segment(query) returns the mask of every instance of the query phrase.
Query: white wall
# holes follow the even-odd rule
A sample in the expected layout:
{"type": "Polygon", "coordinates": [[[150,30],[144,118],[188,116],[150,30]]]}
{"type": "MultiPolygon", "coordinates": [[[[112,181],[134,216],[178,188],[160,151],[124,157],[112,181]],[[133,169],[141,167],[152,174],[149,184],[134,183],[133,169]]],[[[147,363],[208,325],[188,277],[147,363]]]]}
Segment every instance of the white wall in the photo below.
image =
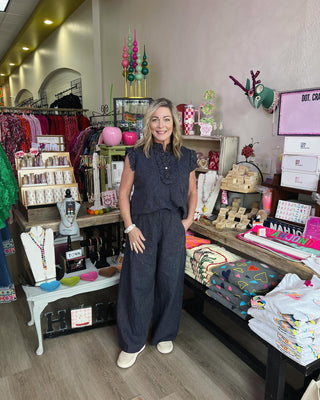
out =
{"type": "Polygon", "coordinates": [[[320,55],[318,51],[320,4],[319,0],[247,0],[243,1],[231,0],[93,0],[94,7],[100,7],[92,22],[91,0],[87,0],[27,61],[10,79],[12,97],[22,88],[30,90],[37,98],[37,91],[47,75],[57,68],[71,68],[80,72],[82,77],[84,108],[99,111],[102,97],[104,103],[109,103],[110,86],[114,84],[113,97],[124,97],[124,91],[121,62],[124,37],[128,35],[128,28],[136,29],[138,42],[146,45],[150,71],[148,78],[148,95],[154,98],[165,95],[177,104],[191,101],[198,106],[206,89],[213,89],[216,93],[216,118],[223,120],[225,134],[240,136],[239,150],[253,139],[261,143],[255,146],[257,157],[269,156],[270,152],[282,139],[272,135],[273,129],[273,116],[268,114],[262,109],[253,109],[239,87],[234,86],[228,76],[233,75],[244,84],[252,69],[261,71],[260,78],[265,86],[281,91],[316,87],[320,87],[318,74],[320,55]],[[94,44],[100,40],[100,32],[96,19],[100,17],[101,29],[102,78],[99,96],[96,81],[100,67],[96,65],[100,49],[94,53],[94,44]]]}
{"type": "Polygon", "coordinates": [[[150,71],[148,79],[148,95],[155,97],[165,96],[177,103],[188,103],[191,99],[195,105],[200,105],[205,89],[212,89],[216,92],[217,118],[223,118],[225,134],[240,136],[239,150],[252,139],[261,143],[255,146],[256,157],[268,156],[272,148],[283,141],[272,134],[273,117],[261,109],[253,109],[239,87],[234,86],[228,75],[233,75],[244,84],[252,69],[261,71],[260,76],[262,82],[265,86],[281,91],[304,88],[320,87],[319,70],[320,54],[317,50],[320,36],[320,2],[316,0],[244,0],[163,0],[159,1],[141,0],[109,0],[101,1],[102,29],[103,69],[109,79],[106,84],[114,83],[114,95],[120,97],[124,95],[123,83],[121,76],[121,65],[124,36],[128,34],[128,27],[136,28],[138,42],[146,45],[150,71]]]}
{"type": "Polygon", "coordinates": [[[10,78],[10,85],[11,95],[14,99],[21,89],[27,89],[32,92],[35,100],[39,98],[38,92],[42,83],[49,74],[60,68],[70,68],[80,73],[82,80],[83,108],[99,109],[100,104],[96,104],[94,89],[93,54],[93,39],[92,22],[91,1],[87,1],[80,6],[66,21],[66,22],[41,44],[38,49],[29,56],[21,67],[16,69],[10,78]]]}

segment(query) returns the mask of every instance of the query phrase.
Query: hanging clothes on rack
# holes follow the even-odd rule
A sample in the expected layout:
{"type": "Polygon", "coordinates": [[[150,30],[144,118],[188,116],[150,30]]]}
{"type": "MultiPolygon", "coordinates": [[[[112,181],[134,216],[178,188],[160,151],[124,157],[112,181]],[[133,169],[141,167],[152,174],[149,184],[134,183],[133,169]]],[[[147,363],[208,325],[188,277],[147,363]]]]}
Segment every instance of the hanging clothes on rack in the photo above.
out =
{"type": "MultiPolygon", "coordinates": [[[[73,165],[75,178],[78,183],[80,182],[79,177],[81,156],[83,152],[84,145],[86,141],[87,137],[90,133],[90,128],[87,128],[81,132],[71,145],[70,152],[70,156],[71,164],[73,165]]],[[[80,190],[80,186],[78,190],[82,193],[84,192],[80,190]]]]}
{"type": "Polygon", "coordinates": [[[77,114],[78,126],[80,132],[82,132],[83,131],[90,126],[90,121],[87,117],[80,113],[77,114]]]}
{"type": "Polygon", "coordinates": [[[28,120],[24,114],[18,114],[19,119],[20,117],[23,133],[24,131],[24,140],[22,144],[21,145],[21,150],[22,150],[27,153],[30,150],[32,141],[31,129],[30,124],[28,120]]]}
{"type": "MultiPolygon", "coordinates": [[[[16,174],[15,161],[15,153],[21,149],[27,154],[30,150],[32,144],[37,142],[37,135],[48,134],[65,136],[66,151],[72,152],[73,144],[79,136],[80,128],[86,129],[90,124],[89,119],[80,112],[89,110],[67,109],[47,109],[41,108],[34,110],[24,107],[5,107],[1,106],[2,113],[0,113],[0,142],[3,146],[3,148],[9,159],[13,170],[16,174]],[[32,111],[47,113],[49,115],[39,114],[33,115],[32,111]],[[17,113],[8,113],[14,111],[17,113]],[[72,113],[75,115],[68,115],[72,113]]],[[[96,142],[92,142],[92,148],[90,151],[94,148],[96,142]]],[[[76,173],[79,168],[75,168],[76,173]]]]}
{"type": "Polygon", "coordinates": [[[82,105],[79,96],[77,96],[71,93],[62,97],[61,98],[54,101],[50,106],[50,108],[58,107],[59,108],[67,108],[78,109],[82,109],[82,105]]]}
{"type": "Polygon", "coordinates": [[[61,115],[49,115],[48,117],[50,121],[50,130],[49,134],[52,135],[64,135],[65,129],[63,118],[61,115]]]}
{"type": "Polygon", "coordinates": [[[31,130],[31,136],[32,142],[36,142],[36,136],[42,134],[41,126],[40,122],[32,113],[25,115],[25,117],[29,122],[31,130]]]}
{"type": "Polygon", "coordinates": [[[40,123],[41,131],[42,135],[48,135],[50,131],[49,126],[49,121],[46,115],[40,114],[36,114],[33,116],[38,119],[40,123]]]}
{"type": "Polygon", "coordinates": [[[60,135],[65,137],[66,151],[70,151],[71,145],[77,137],[81,131],[90,125],[89,119],[81,113],[89,110],[81,109],[63,109],[41,108],[34,109],[25,107],[10,107],[0,106],[0,134],[0,142],[11,163],[12,168],[16,175],[15,162],[15,152],[22,150],[28,154],[33,143],[37,143],[37,135],[60,135]],[[68,114],[73,113],[73,115],[68,114]]]}
{"type": "Polygon", "coordinates": [[[0,191],[1,195],[0,212],[0,303],[14,301],[16,297],[14,285],[11,278],[6,258],[6,256],[14,252],[14,247],[8,226],[7,220],[10,215],[11,206],[15,204],[18,199],[18,186],[11,166],[9,160],[4,151],[0,143],[0,191]]]}
{"type": "Polygon", "coordinates": [[[16,173],[15,166],[15,153],[21,149],[22,144],[24,140],[24,135],[21,122],[17,116],[13,114],[1,114],[0,119],[1,143],[15,173],[16,173]]]}
{"type": "Polygon", "coordinates": [[[74,116],[64,115],[63,120],[64,120],[65,132],[65,141],[66,151],[70,151],[71,145],[70,147],[71,144],[79,134],[78,123],[76,116],[74,116]]]}

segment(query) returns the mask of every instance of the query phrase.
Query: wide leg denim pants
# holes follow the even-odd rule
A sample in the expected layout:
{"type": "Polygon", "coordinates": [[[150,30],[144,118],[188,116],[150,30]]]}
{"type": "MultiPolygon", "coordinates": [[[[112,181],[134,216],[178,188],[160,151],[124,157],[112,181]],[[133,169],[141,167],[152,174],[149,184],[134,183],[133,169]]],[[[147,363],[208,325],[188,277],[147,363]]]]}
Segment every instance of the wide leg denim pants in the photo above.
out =
{"type": "Polygon", "coordinates": [[[146,248],[142,254],[131,251],[129,241],[126,245],[120,280],[117,310],[117,320],[119,336],[119,343],[122,350],[131,353],[139,351],[146,342],[151,321],[151,339],[150,344],[154,345],[161,341],[175,340],[178,332],[181,314],[183,295],[185,260],[186,256],[185,239],[185,231],[179,211],[162,210],[150,214],[138,216],[132,220],[142,232],[146,239],[144,243],[146,248]]]}

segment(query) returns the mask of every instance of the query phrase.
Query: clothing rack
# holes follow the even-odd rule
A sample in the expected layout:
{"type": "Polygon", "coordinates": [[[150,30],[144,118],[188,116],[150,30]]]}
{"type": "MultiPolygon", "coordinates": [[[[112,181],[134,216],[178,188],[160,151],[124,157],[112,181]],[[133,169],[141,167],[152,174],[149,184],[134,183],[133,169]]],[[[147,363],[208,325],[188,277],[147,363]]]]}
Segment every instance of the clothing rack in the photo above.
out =
{"type": "Polygon", "coordinates": [[[111,115],[111,111],[109,111],[109,106],[107,105],[101,105],[101,112],[92,111],[92,115],[90,117],[90,123],[92,127],[102,127],[107,126],[107,124],[111,121],[107,121],[107,118],[104,117],[110,117],[111,115]],[[102,118],[102,120],[98,120],[96,119],[102,118]]]}
{"type": "Polygon", "coordinates": [[[58,97],[65,93],[69,91],[72,91],[73,89],[77,89],[78,85],[76,83],[76,85],[62,91],[56,94],[55,93],[55,97],[58,97]]]}
{"type": "Polygon", "coordinates": [[[20,103],[19,104],[18,106],[21,107],[26,107],[28,105],[30,106],[31,105],[33,101],[33,97],[30,97],[26,99],[20,103]]]}
{"type": "Polygon", "coordinates": [[[42,100],[46,100],[45,97],[43,97],[39,99],[32,102],[31,106],[33,107],[34,105],[42,101],[42,100]]]}
{"type": "Polygon", "coordinates": [[[92,116],[89,118],[94,117],[99,117],[110,116],[111,114],[110,110],[109,112],[109,107],[106,103],[105,105],[101,105],[100,110],[102,111],[100,112],[92,111],[92,116]]]}
{"type": "Polygon", "coordinates": [[[51,112],[66,113],[70,112],[73,113],[86,112],[90,111],[87,109],[83,109],[63,108],[45,108],[39,107],[41,108],[25,107],[14,107],[0,106],[0,111],[20,111],[31,112],[31,113],[35,111],[36,112],[42,111],[43,112],[51,112]]]}

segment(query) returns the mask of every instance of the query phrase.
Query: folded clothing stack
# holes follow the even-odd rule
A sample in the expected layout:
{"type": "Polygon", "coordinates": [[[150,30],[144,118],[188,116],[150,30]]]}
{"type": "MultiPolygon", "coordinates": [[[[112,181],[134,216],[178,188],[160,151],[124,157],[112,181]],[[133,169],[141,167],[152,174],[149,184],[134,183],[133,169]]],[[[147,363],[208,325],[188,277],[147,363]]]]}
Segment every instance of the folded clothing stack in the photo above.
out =
{"type": "Polygon", "coordinates": [[[198,246],[191,249],[187,249],[186,266],[185,272],[194,279],[206,286],[210,286],[210,279],[213,275],[213,271],[220,266],[227,262],[239,260],[239,257],[232,253],[228,251],[224,248],[214,244],[206,244],[204,245],[198,246]]]}
{"type": "Polygon", "coordinates": [[[249,319],[248,313],[251,298],[259,294],[265,294],[276,287],[283,277],[283,275],[273,270],[268,266],[259,262],[255,261],[241,259],[236,261],[226,263],[214,269],[212,276],[210,278],[210,284],[206,294],[213,298],[219,302],[239,316],[244,319],[249,319]]]}
{"type": "Polygon", "coordinates": [[[295,274],[286,274],[278,286],[264,296],[256,296],[251,299],[251,307],[247,313],[253,317],[249,322],[249,327],[257,334],[287,356],[302,365],[306,365],[320,358],[320,280],[317,276],[313,276],[312,280],[303,281],[295,274]]]}
{"type": "Polygon", "coordinates": [[[212,242],[208,239],[200,238],[193,235],[192,232],[188,231],[186,233],[186,249],[191,249],[195,247],[197,247],[204,244],[209,244],[212,242]]]}

